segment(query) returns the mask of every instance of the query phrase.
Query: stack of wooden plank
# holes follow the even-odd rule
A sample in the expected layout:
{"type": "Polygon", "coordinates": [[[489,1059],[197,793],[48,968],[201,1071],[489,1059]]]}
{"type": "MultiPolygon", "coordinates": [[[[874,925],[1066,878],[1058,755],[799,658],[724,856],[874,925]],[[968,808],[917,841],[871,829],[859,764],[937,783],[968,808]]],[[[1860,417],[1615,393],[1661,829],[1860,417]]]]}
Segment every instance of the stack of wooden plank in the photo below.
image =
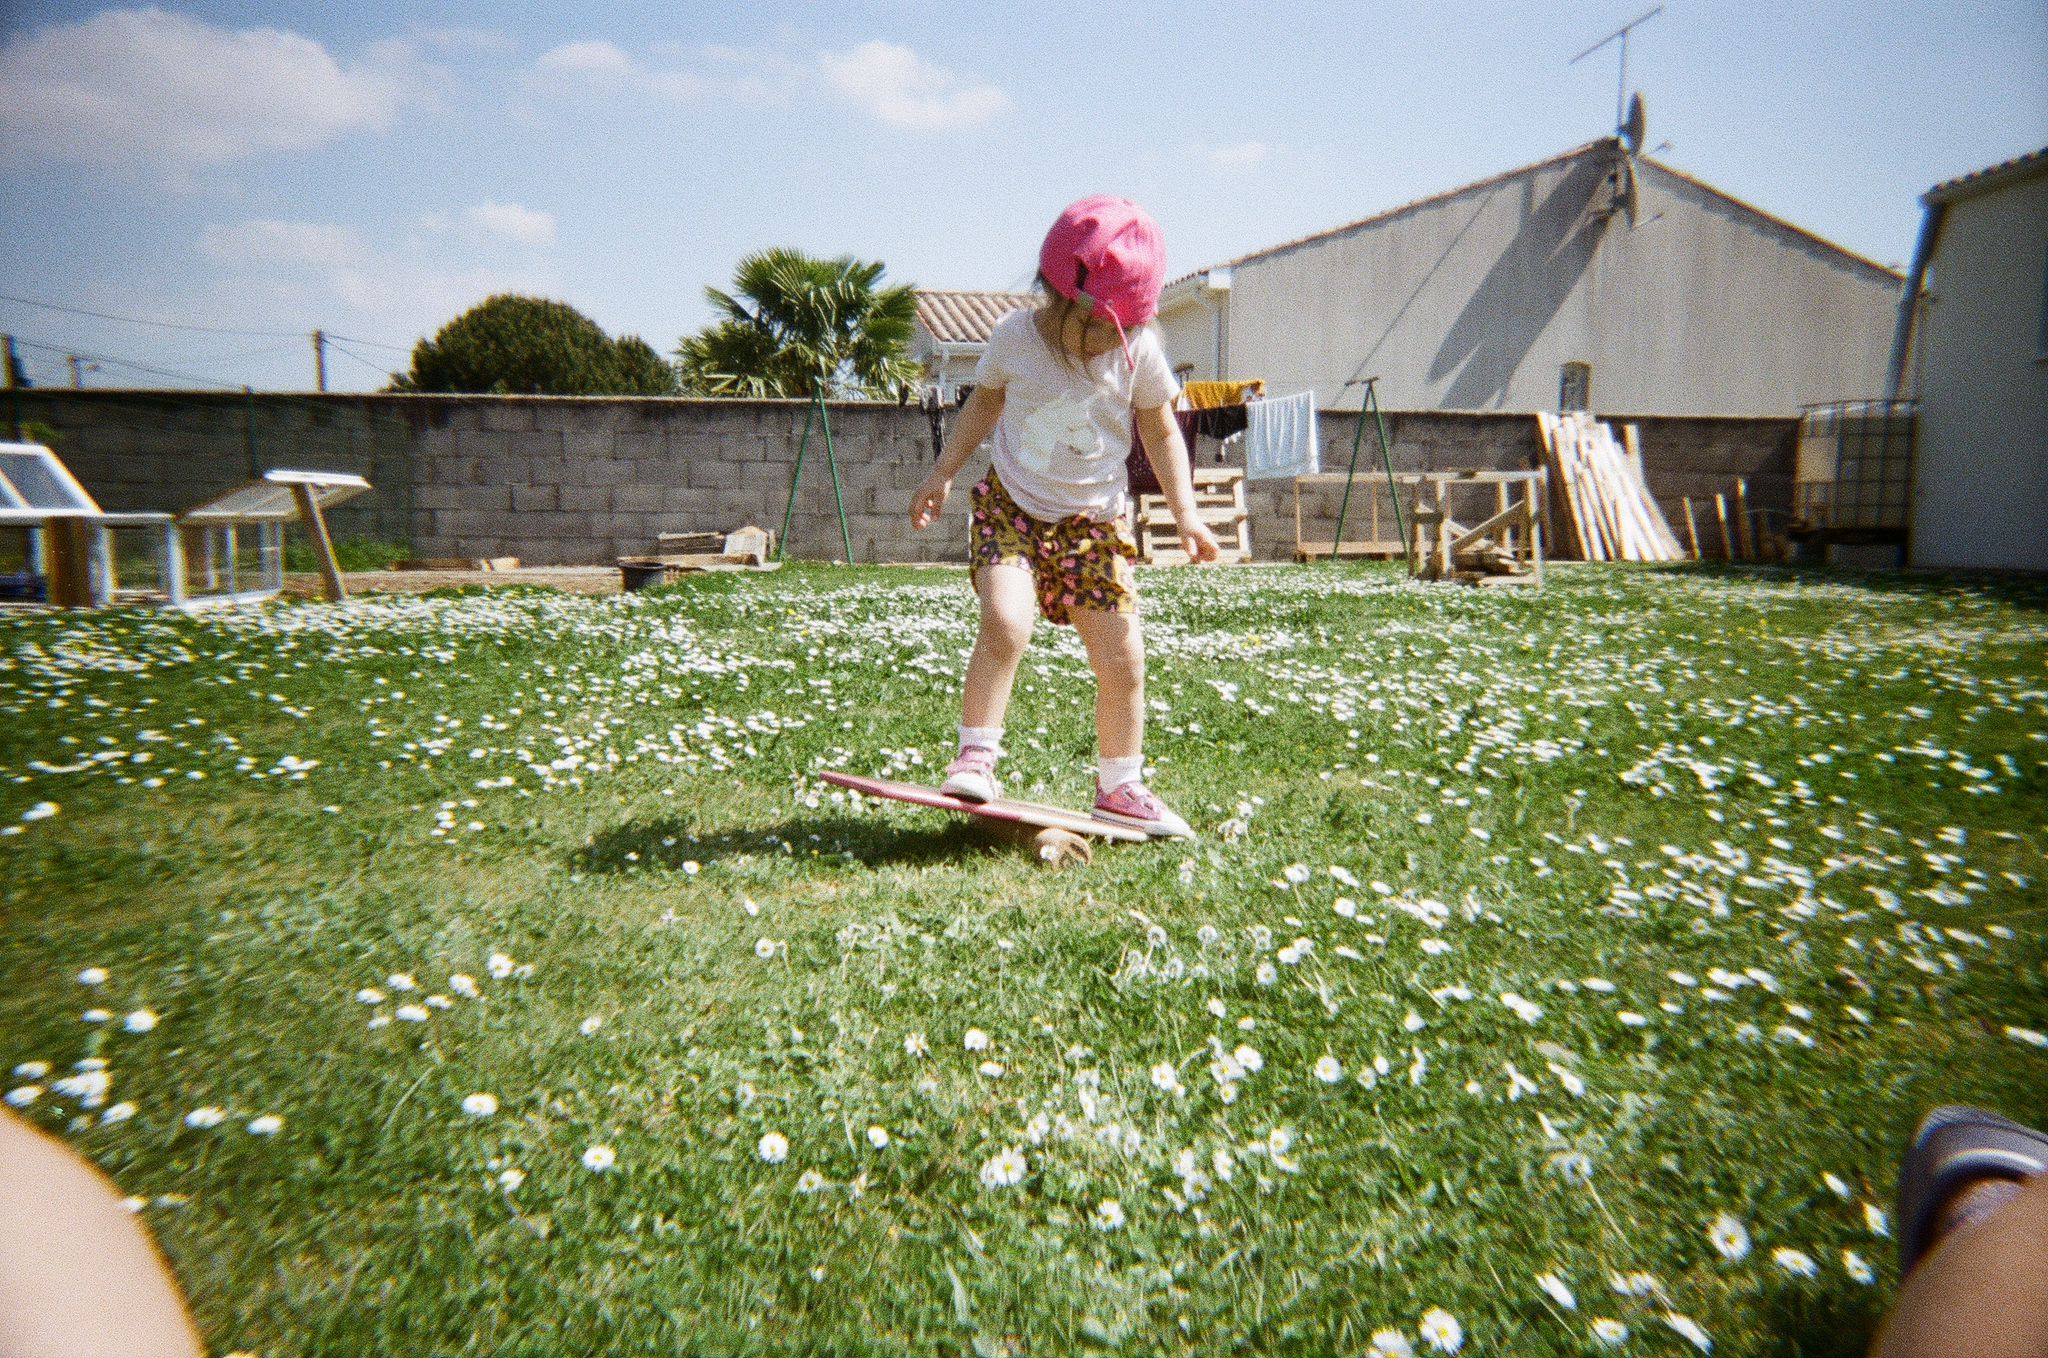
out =
{"type": "MultiPolygon", "coordinates": [[[[1221,563],[1240,564],[1252,559],[1243,471],[1235,468],[1193,468],[1191,476],[1196,512],[1218,540],[1221,563]]],[[[1181,565],[1189,562],[1164,494],[1145,494],[1137,497],[1135,527],[1141,562],[1156,565],[1181,565]]]]}
{"type": "Polygon", "coordinates": [[[1537,417],[1550,484],[1557,553],[1588,561],[1682,561],[1687,555],[1651,494],[1645,480],[1635,426],[1624,426],[1625,443],[1617,442],[1610,427],[1582,411],[1556,415],[1538,411],[1537,417]]]}

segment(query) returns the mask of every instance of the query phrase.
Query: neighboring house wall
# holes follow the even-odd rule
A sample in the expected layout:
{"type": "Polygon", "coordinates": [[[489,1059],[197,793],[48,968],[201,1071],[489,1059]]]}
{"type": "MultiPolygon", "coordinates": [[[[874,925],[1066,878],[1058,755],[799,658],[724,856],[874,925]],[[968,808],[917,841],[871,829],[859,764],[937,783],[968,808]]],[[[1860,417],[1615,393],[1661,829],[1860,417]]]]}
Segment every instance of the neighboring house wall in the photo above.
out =
{"type": "Polygon", "coordinates": [[[1334,232],[1235,261],[1229,271],[1221,331],[1195,280],[1175,285],[1163,324],[1172,358],[1213,376],[1219,346],[1231,378],[1263,377],[1277,394],[1313,388],[1322,405],[1343,406],[1356,399],[1346,382],[1377,375],[1383,402],[1405,409],[1555,410],[1564,363],[1587,363],[1593,409],[1696,415],[1792,415],[1804,404],[1880,394],[1901,279],[1652,162],[1640,161],[1640,208],[1634,226],[1614,205],[1612,144],[1592,148],[1334,232]]]}
{"type": "Polygon", "coordinates": [[[1912,564],[1933,567],[2048,569],[2048,163],[2032,176],[1947,203],[1930,266],[1931,298],[1921,315],[1919,437],[1911,540],[1912,564]]]}
{"type": "MultiPolygon", "coordinates": [[[[600,563],[653,550],[661,532],[726,531],[750,522],[779,531],[809,406],[806,402],[629,398],[262,394],[255,396],[35,389],[14,394],[15,417],[54,429],[56,450],[108,509],[182,509],[275,466],[357,471],[373,481],[373,493],[334,512],[336,535],[404,543],[424,557],[517,556],[532,564],[600,563]]],[[[935,460],[924,412],[887,403],[837,402],[828,407],[854,554],[859,561],[959,562],[965,557],[967,490],[987,457],[979,454],[957,483],[942,522],[919,534],[908,527],[908,500],[935,460]]],[[[1795,421],[1648,417],[1640,421],[1647,478],[1682,532],[1675,496],[1708,497],[1746,476],[1754,507],[1789,507],[1795,421]]],[[[1388,417],[1391,461],[1403,471],[1524,467],[1538,458],[1536,421],[1527,414],[1393,411],[1388,417]]],[[[822,438],[814,427],[806,452],[788,551],[797,560],[844,556],[822,438]]],[[[1248,486],[1253,551],[1262,559],[1289,559],[1294,545],[1292,482],[1278,479],[1248,486]]],[[[1323,465],[1341,471],[1351,458],[1356,410],[1324,412],[1319,423],[1323,465]]],[[[1367,431],[1347,538],[1361,535],[1380,472],[1376,442],[1367,431]]],[[[1328,538],[1342,497],[1342,484],[1315,487],[1304,497],[1306,535],[1328,538]]],[[[1215,443],[1203,438],[1199,465],[1212,466],[1215,443]]]]}

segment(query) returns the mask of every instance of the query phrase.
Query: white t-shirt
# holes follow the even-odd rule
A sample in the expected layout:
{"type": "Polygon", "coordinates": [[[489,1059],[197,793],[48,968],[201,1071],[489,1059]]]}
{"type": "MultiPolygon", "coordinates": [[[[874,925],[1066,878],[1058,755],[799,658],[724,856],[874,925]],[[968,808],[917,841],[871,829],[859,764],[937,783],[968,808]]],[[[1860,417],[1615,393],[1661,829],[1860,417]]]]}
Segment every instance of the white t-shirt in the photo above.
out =
{"type": "Polygon", "coordinates": [[[1026,514],[1046,522],[1079,514],[1103,522],[1123,513],[1133,409],[1167,405],[1179,392],[1155,329],[1145,325],[1128,333],[1133,369],[1120,346],[1092,360],[1064,359],[1042,339],[1029,308],[1012,311],[997,322],[976,372],[976,385],[1003,389],[1006,401],[995,432],[992,465],[1007,491],[1026,514]]]}

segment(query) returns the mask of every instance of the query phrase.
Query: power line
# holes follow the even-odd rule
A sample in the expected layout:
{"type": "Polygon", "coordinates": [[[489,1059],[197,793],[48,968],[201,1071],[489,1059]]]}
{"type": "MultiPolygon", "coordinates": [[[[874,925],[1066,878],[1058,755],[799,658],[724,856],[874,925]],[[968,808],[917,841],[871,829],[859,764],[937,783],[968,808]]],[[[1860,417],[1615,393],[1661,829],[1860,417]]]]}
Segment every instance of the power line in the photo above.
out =
{"type": "Polygon", "coordinates": [[[333,337],[328,336],[328,348],[344,355],[365,366],[370,368],[387,378],[393,375],[388,367],[358,355],[340,344],[335,343],[333,337]]]}
{"type": "MultiPolygon", "coordinates": [[[[160,321],[56,304],[0,293],[0,300],[66,313],[159,328],[231,335],[295,340],[303,339],[307,332],[290,332],[222,327],[160,321]]],[[[354,343],[409,353],[411,347],[343,336],[354,343]]]]}
{"type": "Polygon", "coordinates": [[[223,389],[235,389],[241,385],[215,378],[180,372],[68,346],[53,345],[15,336],[16,343],[26,347],[83,359],[102,364],[110,364],[176,380],[198,383],[204,386],[223,389]]]}
{"type": "Polygon", "coordinates": [[[396,352],[411,353],[413,346],[392,344],[376,341],[371,341],[355,337],[341,336],[329,331],[325,331],[326,338],[330,341],[338,339],[351,343],[392,350],[396,352]]]}

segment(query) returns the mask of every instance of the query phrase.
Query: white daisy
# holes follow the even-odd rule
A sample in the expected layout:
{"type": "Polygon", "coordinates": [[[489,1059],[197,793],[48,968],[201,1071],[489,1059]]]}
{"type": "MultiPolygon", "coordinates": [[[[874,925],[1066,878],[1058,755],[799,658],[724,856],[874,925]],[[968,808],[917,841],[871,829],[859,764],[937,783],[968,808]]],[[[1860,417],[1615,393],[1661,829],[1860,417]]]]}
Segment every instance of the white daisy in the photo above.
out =
{"type": "Polygon", "coordinates": [[[1876,1270],[1857,1251],[1844,1249],[1842,1253],[1843,1267],[1848,1276],[1860,1284],[1869,1285],[1876,1280],[1876,1270]]]}
{"type": "Polygon", "coordinates": [[[1414,1348],[1402,1332],[1390,1328],[1383,1328],[1372,1333],[1368,1350],[1369,1358],[1414,1358],[1414,1348]]]}
{"type": "Polygon", "coordinates": [[[1891,1233],[1887,1213],[1873,1204],[1864,1203],[1863,1212],[1867,1227],[1874,1236],[1889,1237],[1891,1233]]]}
{"type": "Polygon", "coordinates": [[[806,1194],[816,1193],[826,1187],[826,1181],[820,1172],[815,1169],[807,1169],[799,1177],[795,1186],[798,1192],[806,1194]]]}
{"type": "Polygon", "coordinates": [[[1536,1278],[1537,1285],[1553,1299],[1559,1306],[1567,1310],[1577,1310],[1577,1302],[1573,1292],[1565,1281],[1554,1273],[1543,1273],[1536,1278]]]}
{"type": "Polygon", "coordinates": [[[283,1127],[283,1120],[278,1114],[264,1114],[253,1119],[245,1126],[249,1134],[266,1137],[276,1135],[283,1127]]]}
{"type": "Polygon", "coordinates": [[[1012,1187],[1021,1182],[1028,1169],[1028,1162],[1022,1152],[1015,1148],[1007,1148],[985,1162],[979,1173],[980,1182],[985,1189],[1012,1187]]]}
{"type": "Polygon", "coordinates": [[[418,989],[417,980],[409,973],[393,973],[387,977],[386,983],[393,992],[410,992],[418,989]]]}
{"type": "Polygon", "coordinates": [[[1315,1078],[1326,1084],[1335,1084],[1344,1080],[1344,1071],[1340,1062],[1332,1055],[1326,1054],[1316,1061],[1314,1068],[1315,1078]]]}
{"type": "Polygon", "coordinates": [[[1151,1068],[1150,1075],[1151,1082],[1161,1091],[1179,1096],[1186,1092],[1173,1063],[1162,1061],[1151,1068]]]}
{"type": "Polygon", "coordinates": [[[991,1039],[986,1032],[978,1028],[969,1028],[963,1036],[963,1044],[966,1050],[973,1052],[985,1050],[990,1046],[991,1039]]]}
{"type": "Polygon", "coordinates": [[[375,987],[364,987],[357,991],[354,998],[359,1003],[367,1005],[381,1004],[386,998],[385,992],[375,987]]]}
{"type": "Polygon", "coordinates": [[[487,971],[492,978],[501,980],[511,977],[516,969],[516,964],[510,956],[501,952],[493,952],[487,960],[487,971]]]}
{"type": "Polygon", "coordinates": [[[928,1054],[928,1046],[925,1036],[921,1033],[910,1033],[904,1038],[903,1047],[907,1055],[914,1057],[922,1057],[928,1054]]]}
{"type": "Polygon", "coordinates": [[[159,1016],[149,1009],[139,1009],[126,1014],[121,1025],[125,1031],[132,1033],[146,1033],[154,1029],[160,1021],[159,1016]]]}
{"type": "Polygon", "coordinates": [[[109,1106],[101,1113],[101,1124],[115,1124],[127,1121],[139,1111],[135,1102],[123,1101],[109,1106]]]}
{"type": "Polygon", "coordinates": [[[10,1106],[18,1109],[28,1107],[38,1099],[44,1091],[42,1085],[28,1084],[9,1089],[4,1096],[4,1101],[10,1106]]]}
{"type": "Polygon", "coordinates": [[[604,1020],[599,1016],[593,1015],[585,1018],[579,1025],[579,1032],[586,1037],[592,1035],[600,1029],[604,1020]]]}
{"type": "Polygon", "coordinates": [[[1596,1339],[1606,1346],[1617,1347],[1626,1342],[1630,1333],[1626,1325],[1613,1319],[1603,1317],[1592,1320],[1592,1331],[1596,1339]]]}
{"type": "Polygon", "coordinates": [[[1464,1340],[1464,1334],[1460,1322],[1451,1314],[1440,1308],[1432,1308],[1424,1313],[1419,1322],[1419,1333],[1425,1344],[1443,1353],[1456,1354],[1461,1350],[1464,1340]]]}
{"type": "Polygon", "coordinates": [[[1731,1261],[1743,1259],[1751,1250],[1751,1237],[1744,1223],[1724,1213],[1716,1218],[1708,1227],[1708,1237],[1712,1245],[1722,1257],[1731,1261]]]}
{"type": "Polygon", "coordinates": [[[463,973],[455,973],[448,978],[448,988],[456,994],[465,998],[474,999],[481,997],[480,987],[473,977],[463,973]]]}
{"type": "Polygon", "coordinates": [[[872,1125],[867,1129],[866,1136],[871,1146],[876,1149],[885,1149],[890,1143],[890,1135],[886,1129],[879,1125],[872,1125]]]}
{"type": "Polygon", "coordinates": [[[784,1163],[789,1150],[789,1142],[780,1132],[770,1131],[762,1136],[757,1144],[757,1154],[762,1161],[772,1164],[784,1163]]]}
{"type": "Polygon", "coordinates": [[[217,1106],[208,1105],[193,1109],[184,1116],[183,1121],[187,1127],[195,1129],[210,1129],[222,1123],[226,1117],[225,1110],[217,1106]]]}
{"type": "Polygon", "coordinates": [[[609,1171],[616,1164],[616,1154],[613,1147],[603,1144],[596,1144],[587,1148],[581,1155],[581,1162],[586,1169],[600,1173],[609,1171]]]}
{"type": "Polygon", "coordinates": [[[1103,1231],[1111,1231],[1121,1228],[1126,1222],[1126,1214],[1119,1201],[1113,1198],[1101,1200],[1092,1213],[1092,1223],[1096,1229],[1103,1231]]]}
{"type": "Polygon", "coordinates": [[[407,1004],[399,1006],[394,1012],[399,1020],[409,1022],[426,1022],[430,1016],[429,1011],[420,1005],[407,1004]]]}
{"type": "Polygon", "coordinates": [[[48,1061],[26,1061],[17,1065],[12,1072],[15,1077],[31,1081],[40,1080],[48,1074],[51,1068],[48,1061]]]}
{"type": "Polygon", "coordinates": [[[1853,1191],[1850,1185],[1833,1173],[1829,1172],[1822,1175],[1822,1180],[1825,1186],[1839,1198],[1845,1201],[1850,1200],[1853,1196],[1853,1191]]]}
{"type": "Polygon", "coordinates": [[[508,1193],[515,1191],[525,1182],[525,1172],[517,1168],[507,1168],[497,1175],[497,1182],[503,1190],[508,1193]]]}
{"type": "Polygon", "coordinates": [[[760,937],[754,945],[754,951],[757,958],[764,960],[772,959],[778,947],[775,941],[766,937],[760,937]]]}
{"type": "Polygon", "coordinates": [[[498,1111],[499,1105],[498,1101],[492,1094],[479,1092],[464,1097],[461,1103],[462,1112],[469,1117],[479,1119],[490,1117],[498,1111]]]}
{"type": "Polygon", "coordinates": [[[79,971],[76,979],[78,983],[90,987],[96,987],[104,984],[109,978],[109,972],[104,967],[92,966],[79,971]]]}
{"type": "Polygon", "coordinates": [[[1263,1067],[1263,1057],[1259,1051],[1248,1044],[1240,1044],[1231,1054],[1234,1061],[1247,1073],[1258,1073],[1263,1067]]]}
{"type": "Polygon", "coordinates": [[[1816,1262],[1807,1254],[1799,1250],[1786,1247],[1775,1248],[1772,1257],[1774,1262],[1789,1274],[1800,1277],[1814,1277],[1818,1270],[1816,1262]]]}
{"type": "Polygon", "coordinates": [[[1712,1340],[1700,1326],[1689,1318],[1679,1313],[1668,1311],[1661,1316],[1666,1325],[1679,1335],[1695,1345],[1701,1352],[1712,1352],[1712,1340]]]}
{"type": "Polygon", "coordinates": [[[1299,885],[1307,882],[1311,876],[1311,871],[1305,864],[1295,863],[1286,867],[1283,871],[1283,875],[1287,882],[1294,885],[1299,885]]]}

